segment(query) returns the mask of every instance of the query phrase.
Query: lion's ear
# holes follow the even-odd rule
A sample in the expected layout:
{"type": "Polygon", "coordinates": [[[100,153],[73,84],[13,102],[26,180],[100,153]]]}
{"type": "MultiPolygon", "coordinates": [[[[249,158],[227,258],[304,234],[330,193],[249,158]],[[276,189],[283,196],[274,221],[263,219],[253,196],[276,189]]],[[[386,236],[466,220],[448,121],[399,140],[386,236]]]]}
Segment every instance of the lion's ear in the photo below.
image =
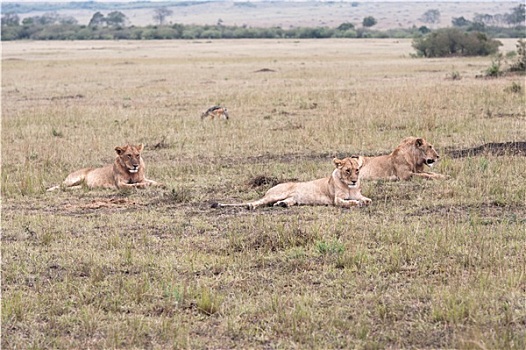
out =
{"type": "Polygon", "coordinates": [[[422,138],[417,138],[415,141],[416,146],[419,147],[423,145],[424,141],[422,138]]]}
{"type": "Polygon", "coordinates": [[[335,158],[334,157],[333,162],[336,167],[341,167],[343,163],[343,161],[337,158],[335,158]]]}
{"type": "Polygon", "coordinates": [[[358,167],[359,168],[361,168],[364,164],[364,160],[365,160],[363,156],[353,156],[351,157],[357,159],[358,167]]]}
{"type": "Polygon", "coordinates": [[[115,146],[115,150],[118,155],[120,155],[125,152],[125,147],[121,147],[117,146],[116,148],[115,146]]]}
{"type": "Polygon", "coordinates": [[[136,147],[139,152],[143,152],[142,151],[144,147],[142,143],[137,146],[136,147]]]}

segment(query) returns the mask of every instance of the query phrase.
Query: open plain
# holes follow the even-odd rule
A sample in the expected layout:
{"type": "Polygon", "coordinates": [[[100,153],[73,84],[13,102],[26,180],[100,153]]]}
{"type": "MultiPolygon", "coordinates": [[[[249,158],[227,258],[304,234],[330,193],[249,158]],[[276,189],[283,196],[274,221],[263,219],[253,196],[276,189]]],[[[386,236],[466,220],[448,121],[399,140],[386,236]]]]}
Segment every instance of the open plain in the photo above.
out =
{"type": "MultiPolygon", "coordinates": [[[[227,41],[6,42],[2,44],[2,342],[2,349],[84,349],[249,348],[263,349],[402,348],[524,349],[526,345],[526,149],[525,78],[511,75],[489,80],[483,76],[492,58],[414,59],[410,40],[237,40],[227,41]],[[450,176],[446,181],[362,182],[362,193],[373,201],[369,207],[348,209],[325,207],[262,208],[252,212],[241,208],[211,209],[213,201],[234,202],[257,199],[276,182],[294,179],[303,182],[331,174],[333,156],[388,154],[405,136],[423,136],[443,155],[433,170],[450,176]],[[115,147],[128,143],[143,143],[148,178],[165,183],[167,188],[126,191],[86,190],[45,192],[46,188],[57,185],[73,170],[113,162],[115,147]],[[215,103],[227,106],[230,120],[201,120],[200,114],[215,103]]],[[[516,40],[503,40],[502,52],[514,51],[516,40]]]]}

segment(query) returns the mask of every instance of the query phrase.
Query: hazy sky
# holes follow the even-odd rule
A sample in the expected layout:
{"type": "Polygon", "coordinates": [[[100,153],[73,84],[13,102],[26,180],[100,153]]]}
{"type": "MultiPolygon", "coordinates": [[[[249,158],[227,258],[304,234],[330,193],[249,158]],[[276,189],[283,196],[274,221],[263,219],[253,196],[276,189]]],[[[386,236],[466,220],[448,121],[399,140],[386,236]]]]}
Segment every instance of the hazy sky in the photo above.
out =
{"type": "MultiPolygon", "coordinates": [[[[467,2],[517,2],[518,4],[523,3],[523,0],[518,0],[516,1],[512,0],[324,0],[328,1],[341,2],[360,2],[364,3],[377,2],[426,2],[430,3],[441,2],[460,2],[458,3],[467,2]]],[[[60,2],[64,3],[73,2],[85,2],[88,0],[64,0],[60,1],[44,0],[3,0],[2,3],[20,3],[24,2],[43,3],[51,3],[60,2]]],[[[93,2],[135,2],[140,0],[96,0],[93,2]]],[[[255,2],[262,1],[276,1],[276,0],[212,0],[213,1],[224,1],[228,2],[241,1],[255,2]]],[[[322,0],[277,0],[277,1],[300,1],[305,2],[310,1],[325,1],[322,0]]],[[[164,1],[168,1],[177,2],[178,0],[146,0],[152,2],[164,1]]],[[[198,0],[180,0],[178,1],[200,1],[198,0]]],[[[200,0],[202,1],[210,1],[208,0],[200,0]]]]}

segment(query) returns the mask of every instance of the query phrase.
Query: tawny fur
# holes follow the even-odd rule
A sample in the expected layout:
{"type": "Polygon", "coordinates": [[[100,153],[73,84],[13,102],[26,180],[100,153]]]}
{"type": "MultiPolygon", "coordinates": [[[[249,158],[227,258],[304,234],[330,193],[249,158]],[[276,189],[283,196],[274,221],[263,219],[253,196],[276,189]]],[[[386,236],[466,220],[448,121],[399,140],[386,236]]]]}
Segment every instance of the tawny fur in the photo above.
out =
{"type": "Polygon", "coordinates": [[[432,167],[440,158],[434,147],[423,138],[409,137],[402,141],[392,153],[375,157],[364,157],[364,164],[360,172],[360,179],[369,179],[376,180],[380,179],[391,180],[408,180],[415,176],[428,179],[445,179],[446,176],[436,173],[424,171],[424,165],[432,167]]]}
{"type": "Polygon", "coordinates": [[[78,188],[85,186],[91,189],[96,188],[124,189],[127,188],[142,188],[150,186],[164,186],[163,184],[150,180],[145,177],[145,164],[142,158],[141,153],[143,149],[143,144],[137,146],[127,145],[115,148],[117,155],[113,164],[110,164],[100,168],[86,168],[78,170],[68,175],[61,186],[57,186],[51,187],[48,191],[56,190],[61,187],[66,189],[71,188],[78,188]]]}
{"type": "Polygon", "coordinates": [[[363,157],[349,157],[342,160],[336,158],[332,161],[336,167],[330,176],[324,178],[306,182],[291,182],[279,184],[268,190],[263,198],[255,201],[245,203],[229,204],[214,203],[212,207],[245,207],[248,209],[255,209],[259,207],[271,205],[287,207],[295,205],[331,205],[346,208],[357,206],[369,205],[371,200],[361,194],[359,178],[359,170],[363,161],[363,157]]]}
{"type": "Polygon", "coordinates": [[[204,119],[208,117],[213,120],[213,119],[217,118],[218,119],[223,119],[228,120],[229,116],[227,108],[220,106],[216,105],[209,108],[204,112],[201,115],[201,119],[204,119]]]}

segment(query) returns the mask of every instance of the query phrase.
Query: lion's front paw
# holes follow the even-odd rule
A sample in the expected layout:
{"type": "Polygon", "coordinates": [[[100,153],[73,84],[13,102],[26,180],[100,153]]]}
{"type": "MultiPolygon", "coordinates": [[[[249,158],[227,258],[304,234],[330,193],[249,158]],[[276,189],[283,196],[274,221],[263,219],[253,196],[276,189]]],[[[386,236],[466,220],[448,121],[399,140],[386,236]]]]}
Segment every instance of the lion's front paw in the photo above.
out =
{"type": "Polygon", "coordinates": [[[348,200],[346,201],[348,206],[350,207],[359,206],[357,207],[361,206],[360,201],[356,200],[348,200]]]}
{"type": "Polygon", "coordinates": [[[364,197],[361,199],[360,199],[359,203],[360,203],[359,205],[360,207],[365,206],[371,205],[372,201],[370,198],[364,197]]]}

